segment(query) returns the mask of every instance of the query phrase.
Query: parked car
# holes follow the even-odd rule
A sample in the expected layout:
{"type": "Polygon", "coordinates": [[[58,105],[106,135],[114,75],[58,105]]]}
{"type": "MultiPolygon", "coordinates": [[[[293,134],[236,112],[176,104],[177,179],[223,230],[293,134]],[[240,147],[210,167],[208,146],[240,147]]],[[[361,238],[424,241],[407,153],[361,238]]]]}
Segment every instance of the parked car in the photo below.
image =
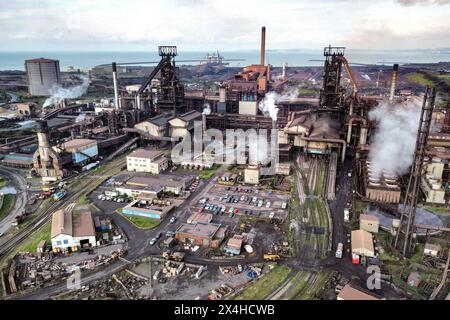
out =
{"type": "Polygon", "coordinates": [[[284,201],[282,204],[282,209],[286,209],[287,205],[286,201],[285,203],[284,201]]]}
{"type": "Polygon", "coordinates": [[[154,245],[157,241],[157,239],[156,238],[152,238],[149,242],[150,245],[154,245]]]}
{"type": "Polygon", "coordinates": [[[271,219],[274,218],[275,214],[274,212],[270,212],[269,214],[269,218],[271,219]]]}
{"type": "Polygon", "coordinates": [[[237,214],[238,213],[238,209],[236,207],[233,211],[234,214],[237,214]]]}
{"type": "Polygon", "coordinates": [[[169,230],[169,231],[166,232],[166,237],[169,237],[167,238],[175,236],[175,232],[169,230]]]}
{"type": "Polygon", "coordinates": [[[170,219],[170,223],[174,223],[176,221],[176,217],[175,216],[170,219]]]}
{"type": "Polygon", "coordinates": [[[270,208],[271,203],[270,202],[270,201],[266,203],[266,208],[270,208]]]}
{"type": "Polygon", "coordinates": [[[156,239],[159,239],[161,237],[162,233],[160,232],[158,232],[155,236],[156,239]]]}

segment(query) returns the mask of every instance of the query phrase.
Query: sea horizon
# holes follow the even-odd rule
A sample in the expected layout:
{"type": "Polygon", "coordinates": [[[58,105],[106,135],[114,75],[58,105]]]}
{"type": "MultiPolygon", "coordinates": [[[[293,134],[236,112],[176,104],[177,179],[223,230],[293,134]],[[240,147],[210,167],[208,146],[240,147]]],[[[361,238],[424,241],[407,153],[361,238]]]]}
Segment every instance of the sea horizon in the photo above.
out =
{"type": "MultiPolygon", "coordinates": [[[[57,51],[51,50],[32,50],[26,51],[13,50],[9,51],[0,51],[0,70],[24,70],[24,60],[42,57],[60,60],[61,71],[65,71],[70,66],[77,69],[92,68],[99,65],[115,62],[121,63],[128,62],[159,61],[158,51],[130,50],[115,50],[77,51],[61,50],[57,51]]],[[[410,49],[400,50],[386,49],[372,50],[347,48],[346,56],[350,63],[361,64],[383,64],[390,65],[394,63],[404,64],[409,63],[434,63],[450,61],[450,49],[446,48],[430,49],[410,49]]],[[[321,49],[266,49],[266,62],[277,67],[285,63],[289,66],[306,67],[321,66],[323,58],[323,48],[321,49]]],[[[255,49],[247,50],[241,49],[227,50],[218,50],[226,59],[241,59],[245,61],[230,61],[230,67],[239,67],[260,62],[260,51],[255,49]]],[[[196,62],[183,63],[182,60],[198,60],[203,58],[208,51],[192,51],[179,49],[177,59],[180,64],[188,64],[195,65],[196,62]]],[[[209,54],[218,51],[210,50],[209,54]]]]}

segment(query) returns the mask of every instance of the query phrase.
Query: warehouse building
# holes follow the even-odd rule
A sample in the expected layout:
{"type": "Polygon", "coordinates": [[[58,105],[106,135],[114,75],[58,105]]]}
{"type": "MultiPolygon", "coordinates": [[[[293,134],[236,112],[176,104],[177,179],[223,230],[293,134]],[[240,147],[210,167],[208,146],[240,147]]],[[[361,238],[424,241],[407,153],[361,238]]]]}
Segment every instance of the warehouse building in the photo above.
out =
{"type": "Polygon", "coordinates": [[[137,172],[145,172],[155,174],[159,174],[168,169],[168,160],[161,151],[160,151],[141,148],[134,151],[129,155],[127,157],[127,170],[137,172]]]}
{"type": "Polygon", "coordinates": [[[33,155],[31,154],[15,153],[10,153],[3,156],[2,163],[3,165],[11,167],[24,168],[32,168],[33,166],[33,155]]]}
{"type": "Polygon", "coordinates": [[[199,223],[193,224],[184,224],[180,225],[176,231],[175,238],[179,241],[186,244],[204,246],[202,247],[218,248],[223,241],[226,235],[228,228],[220,224],[210,223],[199,223]]]}
{"type": "Polygon", "coordinates": [[[94,226],[91,213],[87,211],[72,214],[69,210],[58,210],[52,215],[51,234],[51,239],[52,247],[54,252],[78,251],[82,248],[92,247],[96,247],[96,238],[94,226]]]}
{"type": "Polygon", "coordinates": [[[359,229],[361,230],[353,230],[351,233],[351,239],[352,255],[355,255],[367,257],[375,257],[375,252],[373,242],[372,234],[365,230],[359,229]]]}
{"type": "Polygon", "coordinates": [[[53,86],[61,83],[61,79],[59,61],[50,59],[42,58],[35,59],[25,60],[25,68],[27,76],[28,88],[29,94],[35,96],[50,96],[50,91],[53,86]]]}
{"type": "Polygon", "coordinates": [[[170,137],[182,137],[186,136],[189,132],[193,130],[195,121],[200,121],[202,116],[200,112],[192,110],[169,120],[170,128],[170,137]]]}
{"type": "Polygon", "coordinates": [[[169,136],[169,123],[168,125],[169,120],[173,118],[172,114],[167,113],[163,113],[147,120],[139,123],[133,127],[137,129],[145,132],[151,135],[158,137],[162,137],[169,136]]]}
{"type": "Polygon", "coordinates": [[[384,300],[384,298],[380,297],[379,296],[367,291],[360,288],[358,288],[349,284],[346,284],[341,290],[337,296],[337,300],[384,300]]]}
{"type": "MultiPolygon", "coordinates": [[[[72,163],[78,165],[84,164],[94,159],[98,156],[98,145],[96,140],[88,139],[74,139],[66,142],[61,145],[60,150],[72,154],[72,163]]],[[[58,147],[55,148],[58,150],[58,147]]]]}

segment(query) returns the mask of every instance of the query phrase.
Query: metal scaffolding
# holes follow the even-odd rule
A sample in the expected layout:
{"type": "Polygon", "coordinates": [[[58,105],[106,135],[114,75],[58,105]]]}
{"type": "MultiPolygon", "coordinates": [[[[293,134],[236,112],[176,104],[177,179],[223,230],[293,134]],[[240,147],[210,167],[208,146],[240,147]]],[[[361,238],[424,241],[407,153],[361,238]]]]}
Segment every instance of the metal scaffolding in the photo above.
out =
{"type": "Polygon", "coordinates": [[[320,100],[319,104],[321,109],[338,109],[343,105],[344,89],[341,85],[341,76],[343,60],[342,58],[344,55],[345,47],[333,47],[329,46],[324,48],[324,52],[325,60],[323,78],[323,88],[320,93],[320,100]]]}
{"type": "Polygon", "coordinates": [[[427,87],[423,100],[423,102],[415,148],[414,160],[411,168],[410,175],[403,206],[401,210],[400,226],[395,239],[394,247],[399,250],[401,250],[402,256],[405,257],[411,253],[413,248],[413,241],[415,237],[414,226],[415,228],[415,213],[419,195],[421,179],[425,171],[424,164],[424,159],[427,141],[430,129],[436,93],[435,88],[427,87]]]}

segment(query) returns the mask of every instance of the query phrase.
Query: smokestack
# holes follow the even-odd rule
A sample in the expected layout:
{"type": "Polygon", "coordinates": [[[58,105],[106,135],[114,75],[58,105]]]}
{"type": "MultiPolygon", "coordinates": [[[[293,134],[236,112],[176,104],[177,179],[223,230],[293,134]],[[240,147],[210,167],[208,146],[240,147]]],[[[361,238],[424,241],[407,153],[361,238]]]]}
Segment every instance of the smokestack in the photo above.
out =
{"type": "Polygon", "coordinates": [[[282,72],[281,79],[284,80],[285,80],[285,76],[286,76],[285,72],[286,68],[286,62],[283,62],[282,65],[282,72]]]}
{"type": "Polygon", "coordinates": [[[113,61],[112,66],[113,79],[114,95],[114,105],[116,109],[119,109],[119,100],[118,93],[117,78],[117,74],[116,63],[114,62],[113,61]]]}
{"type": "Polygon", "coordinates": [[[49,143],[47,133],[48,135],[48,125],[46,120],[38,120],[37,122],[36,120],[37,126],[37,130],[38,146],[38,151],[41,158],[41,160],[45,167],[49,166],[48,165],[50,160],[49,153],[50,144],[49,143]]]}
{"type": "Polygon", "coordinates": [[[392,74],[391,85],[389,97],[389,101],[392,102],[394,98],[395,91],[396,89],[398,72],[399,66],[398,64],[394,64],[392,74]]]}
{"type": "Polygon", "coordinates": [[[263,26],[261,32],[261,65],[265,65],[265,45],[266,31],[265,26],[263,26]]]}
{"type": "Polygon", "coordinates": [[[225,85],[221,85],[219,88],[219,102],[221,102],[225,103],[226,101],[226,89],[225,85]]]}

